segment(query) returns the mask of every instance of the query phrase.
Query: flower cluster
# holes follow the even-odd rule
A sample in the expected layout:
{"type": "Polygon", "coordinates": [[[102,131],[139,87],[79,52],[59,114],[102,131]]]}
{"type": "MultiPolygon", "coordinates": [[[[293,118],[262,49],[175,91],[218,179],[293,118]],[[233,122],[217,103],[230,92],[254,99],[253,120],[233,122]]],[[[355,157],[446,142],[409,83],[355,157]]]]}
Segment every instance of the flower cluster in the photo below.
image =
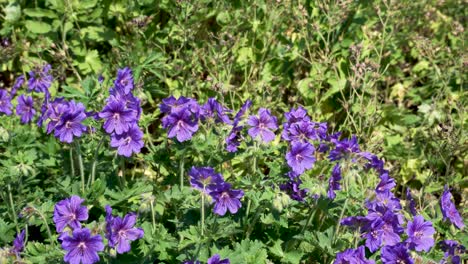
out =
{"type": "Polygon", "coordinates": [[[140,100],[131,93],[134,87],[132,72],[127,66],[126,68],[118,70],[117,77],[114,82],[114,86],[110,89],[110,95],[102,111],[98,113],[98,116],[104,120],[103,128],[111,137],[110,145],[117,149],[118,154],[124,156],[129,157],[134,153],[139,153],[144,145],[143,140],[143,133],[138,125],[142,110],[140,104],[140,100]]]}
{"type": "MultiPolygon", "coordinates": [[[[62,241],[62,248],[67,252],[64,257],[64,261],[70,263],[76,263],[91,264],[99,261],[99,257],[98,252],[103,251],[104,247],[102,236],[98,234],[94,235],[89,229],[81,226],[81,222],[88,220],[88,210],[86,206],[82,206],[84,199],[77,196],[73,196],[58,202],[55,206],[53,219],[56,226],[56,230],[60,234],[58,239],[62,241]]],[[[106,206],[106,229],[105,236],[108,241],[108,246],[115,249],[120,254],[130,251],[130,241],[142,238],[144,234],[142,228],[134,228],[136,221],[136,215],[133,213],[127,214],[124,218],[112,216],[112,210],[110,206],[106,206]]]]}
{"type": "Polygon", "coordinates": [[[37,124],[41,125],[45,122],[47,122],[47,128],[46,130],[48,134],[54,132],[54,136],[58,138],[61,142],[72,143],[75,137],[81,137],[83,133],[87,131],[87,127],[82,123],[87,117],[84,105],[78,101],[78,103],[73,100],[67,101],[63,98],[57,98],[50,102],[44,101],[44,108],[37,124]]]}
{"type": "Polygon", "coordinates": [[[286,120],[283,124],[282,139],[288,143],[289,149],[286,155],[286,161],[291,170],[288,174],[290,180],[286,183],[281,185],[280,188],[290,194],[291,198],[298,201],[303,201],[309,190],[300,188],[301,182],[300,175],[310,169],[312,169],[316,161],[315,153],[316,149],[314,142],[317,142],[318,150],[322,151],[324,142],[328,138],[327,131],[327,123],[321,123],[313,122],[304,108],[300,107],[295,109],[294,108],[284,114],[286,120]]]}
{"type": "Polygon", "coordinates": [[[197,101],[191,98],[187,98],[182,96],[177,99],[172,96],[162,100],[160,107],[161,112],[166,115],[162,118],[162,124],[163,128],[168,129],[168,137],[172,138],[176,137],[179,142],[183,142],[191,139],[194,133],[198,131],[198,124],[200,117],[201,109],[197,101]]]}
{"type": "MultiPolygon", "coordinates": [[[[366,168],[373,168],[380,176],[380,180],[375,189],[375,198],[371,200],[366,200],[365,205],[368,211],[367,216],[357,216],[347,217],[341,220],[342,225],[353,227],[359,230],[367,248],[372,252],[377,252],[380,248],[381,258],[384,263],[414,263],[410,253],[411,249],[418,252],[424,251],[427,252],[433,247],[435,242],[433,237],[436,232],[431,222],[424,219],[423,216],[417,214],[415,203],[411,196],[411,191],[407,189],[406,194],[409,213],[413,216],[412,219],[405,219],[404,214],[401,213],[402,207],[399,199],[393,194],[392,190],[396,185],[395,181],[389,175],[388,171],[384,169],[384,163],[374,155],[369,153],[362,152],[358,154],[367,160],[366,168]]],[[[451,195],[446,186],[441,199],[441,206],[444,216],[459,228],[463,228],[463,222],[451,200],[451,195]]],[[[334,157],[342,157],[344,153],[358,152],[359,148],[355,145],[355,140],[350,140],[348,146],[342,148],[341,154],[335,153],[334,157]]],[[[441,245],[446,252],[445,258],[455,259],[456,264],[458,259],[455,255],[455,250],[451,250],[449,245],[454,243],[449,243],[441,245]]],[[[334,263],[350,263],[341,258],[339,253],[334,263]]],[[[345,255],[350,250],[340,253],[345,255]]]]}
{"type": "Polygon", "coordinates": [[[233,189],[230,183],[225,182],[221,174],[215,172],[213,168],[207,167],[192,167],[188,174],[189,174],[192,187],[203,192],[202,195],[206,194],[210,195],[215,202],[213,212],[223,217],[229,209],[230,213],[234,214],[242,207],[240,200],[244,194],[243,190],[237,190],[233,189]]]}

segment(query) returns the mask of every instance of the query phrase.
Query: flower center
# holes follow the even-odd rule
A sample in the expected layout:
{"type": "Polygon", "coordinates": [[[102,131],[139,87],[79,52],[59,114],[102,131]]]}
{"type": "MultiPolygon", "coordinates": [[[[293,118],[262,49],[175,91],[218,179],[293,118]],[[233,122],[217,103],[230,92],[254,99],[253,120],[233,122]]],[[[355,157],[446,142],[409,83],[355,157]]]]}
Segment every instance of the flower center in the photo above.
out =
{"type": "Polygon", "coordinates": [[[301,154],[297,154],[296,156],[296,160],[299,161],[299,162],[303,160],[303,156],[301,154]]]}
{"type": "Polygon", "coordinates": [[[85,250],[87,247],[85,243],[86,242],[80,242],[77,247],[81,249],[81,250],[85,250]]]}
{"type": "Polygon", "coordinates": [[[68,129],[71,128],[72,121],[71,123],[71,121],[67,121],[65,125],[67,129],[68,127],[68,129]]]}
{"type": "Polygon", "coordinates": [[[229,196],[228,192],[224,192],[221,194],[221,198],[224,199],[229,198],[229,196]]]}
{"type": "Polygon", "coordinates": [[[264,123],[260,123],[259,125],[259,129],[264,130],[266,127],[264,123]]]}
{"type": "Polygon", "coordinates": [[[124,141],[125,144],[129,144],[132,140],[132,139],[129,135],[124,141]]]}
{"type": "Polygon", "coordinates": [[[414,236],[418,238],[421,238],[423,234],[421,231],[416,231],[418,232],[415,232],[414,236]]]}
{"type": "Polygon", "coordinates": [[[119,120],[120,118],[120,114],[118,113],[114,113],[113,115],[113,119],[119,120]]]}

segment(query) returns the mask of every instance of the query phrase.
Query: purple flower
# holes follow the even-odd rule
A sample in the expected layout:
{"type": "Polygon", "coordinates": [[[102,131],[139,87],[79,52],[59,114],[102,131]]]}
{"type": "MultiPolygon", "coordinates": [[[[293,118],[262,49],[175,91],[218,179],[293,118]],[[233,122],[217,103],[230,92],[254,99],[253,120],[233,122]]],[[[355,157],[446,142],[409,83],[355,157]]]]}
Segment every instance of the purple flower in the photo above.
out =
{"type": "Polygon", "coordinates": [[[28,86],[30,91],[32,90],[36,92],[40,92],[48,94],[48,90],[51,85],[53,81],[53,77],[52,76],[49,72],[51,70],[51,66],[48,64],[41,69],[39,69],[35,71],[30,71],[29,74],[28,86]]]}
{"type": "Polygon", "coordinates": [[[311,169],[313,166],[316,160],[314,156],[315,149],[314,149],[313,145],[309,144],[310,143],[293,142],[290,151],[286,155],[287,164],[291,167],[294,172],[298,174],[302,174],[306,169],[311,169]]]}
{"type": "Polygon", "coordinates": [[[11,98],[6,90],[0,89],[0,113],[4,113],[7,115],[11,115],[12,113],[12,109],[11,111],[12,106],[11,102],[11,98]]]}
{"type": "Polygon", "coordinates": [[[60,120],[57,124],[55,128],[55,134],[54,132],[55,137],[59,138],[61,142],[72,143],[74,137],[79,137],[87,130],[85,125],[82,124],[82,121],[87,118],[85,111],[85,108],[82,103],[76,103],[72,100],[68,105],[67,110],[61,115],[60,120]]]}
{"type": "Polygon", "coordinates": [[[367,221],[368,225],[363,227],[365,231],[364,235],[362,236],[366,239],[365,243],[366,247],[371,251],[369,252],[374,252],[378,250],[382,244],[383,227],[384,223],[381,219],[376,219],[372,221],[371,222],[368,218],[367,221]]]}
{"type": "Polygon", "coordinates": [[[106,224],[105,229],[106,227],[105,238],[109,240],[108,241],[110,247],[114,247],[114,245],[111,239],[112,235],[112,225],[114,218],[112,214],[112,209],[110,205],[106,205],[105,208],[106,213],[105,220],[106,224]]]}
{"type": "Polygon", "coordinates": [[[133,93],[124,94],[115,89],[111,89],[110,92],[110,96],[107,101],[108,104],[111,101],[119,101],[124,103],[126,109],[133,111],[136,117],[136,120],[139,120],[142,112],[141,104],[140,99],[139,99],[132,94],[133,93]]]}
{"type": "Polygon", "coordinates": [[[198,129],[198,120],[194,119],[192,114],[186,109],[185,110],[177,111],[170,114],[166,116],[162,119],[162,124],[164,128],[169,129],[168,133],[168,137],[171,138],[176,137],[179,142],[183,142],[191,139],[193,135],[198,129]]]}
{"type": "Polygon", "coordinates": [[[441,261],[440,263],[443,264],[449,264],[447,263],[456,264],[461,264],[461,258],[456,254],[463,254],[465,251],[465,247],[461,245],[457,242],[453,240],[445,240],[440,242],[439,243],[440,247],[445,253],[444,252],[444,257],[441,261]]]}
{"type": "Polygon", "coordinates": [[[341,171],[339,163],[337,163],[334,167],[332,171],[332,174],[329,180],[329,185],[327,194],[329,199],[334,199],[336,196],[335,191],[341,189],[340,182],[341,178],[342,179],[341,175],[341,171]]]}
{"type": "Polygon", "coordinates": [[[241,190],[235,190],[231,189],[231,184],[227,183],[217,184],[217,188],[213,190],[209,193],[213,199],[216,203],[213,210],[215,213],[221,216],[224,216],[228,209],[232,215],[236,213],[240,207],[241,209],[241,204],[240,199],[244,196],[244,192],[241,190]]]}
{"type": "Polygon", "coordinates": [[[407,248],[406,247],[403,243],[400,243],[393,246],[386,246],[382,248],[381,253],[382,262],[386,264],[413,264],[414,262],[412,258],[411,258],[407,248]]]}
{"type": "Polygon", "coordinates": [[[208,259],[207,264],[230,264],[230,263],[229,259],[223,259],[222,261],[219,254],[216,254],[214,255],[210,258],[208,259]]]}
{"type": "Polygon", "coordinates": [[[160,111],[163,113],[167,114],[174,113],[187,110],[192,113],[196,115],[198,115],[200,111],[200,108],[196,100],[182,96],[180,96],[177,100],[175,97],[171,96],[170,97],[163,99],[161,104],[160,105],[160,111]]]}
{"type": "Polygon", "coordinates": [[[412,197],[411,193],[410,188],[407,188],[406,191],[406,195],[407,205],[411,214],[414,216],[417,214],[416,209],[416,205],[414,199],[412,197]]]}
{"type": "Polygon", "coordinates": [[[318,139],[314,129],[313,130],[313,125],[311,122],[307,121],[301,121],[292,124],[288,126],[288,129],[283,130],[282,137],[284,140],[289,141],[296,141],[305,143],[309,141],[307,140],[314,139],[318,139]]]}
{"type": "Polygon", "coordinates": [[[32,97],[28,96],[20,95],[18,99],[18,104],[16,108],[16,113],[21,116],[21,121],[23,124],[31,122],[31,121],[34,116],[36,112],[34,109],[34,102],[32,97]]]}
{"type": "Polygon", "coordinates": [[[443,217],[444,220],[448,220],[452,223],[458,228],[460,229],[464,227],[463,219],[462,219],[453,202],[451,201],[452,195],[447,185],[444,187],[444,191],[441,198],[440,204],[443,217]]]}
{"type": "Polygon", "coordinates": [[[64,237],[62,243],[62,248],[67,251],[68,251],[64,257],[64,261],[73,264],[90,264],[98,262],[100,260],[99,256],[97,252],[104,250],[104,245],[102,241],[102,237],[100,235],[92,236],[90,230],[86,228],[77,228],[73,230],[72,236],[68,236],[64,237]]]}
{"type": "Polygon", "coordinates": [[[241,107],[241,108],[236,114],[234,118],[233,125],[235,127],[237,126],[246,112],[251,106],[252,105],[252,101],[251,100],[247,100],[241,107]]]}
{"type": "Polygon", "coordinates": [[[187,260],[181,263],[184,264],[201,264],[200,261],[196,260],[195,261],[187,260]]]}
{"type": "Polygon", "coordinates": [[[226,144],[226,150],[229,152],[236,152],[241,142],[242,138],[241,132],[243,128],[243,126],[234,126],[228,136],[225,140],[226,144]]]}
{"type": "Polygon", "coordinates": [[[408,238],[406,242],[408,243],[410,249],[413,249],[417,251],[424,251],[428,252],[430,248],[434,245],[434,241],[433,237],[435,230],[432,225],[432,223],[428,221],[426,222],[422,216],[419,215],[414,217],[413,222],[409,221],[407,226],[406,231],[408,238]]]}
{"type": "Polygon", "coordinates": [[[343,252],[338,253],[335,260],[332,264],[373,264],[376,263],[372,260],[370,260],[366,259],[365,254],[365,250],[364,246],[361,246],[356,249],[348,249],[343,252]]]}
{"type": "Polygon", "coordinates": [[[144,235],[144,231],[140,228],[134,228],[136,221],[137,215],[132,213],[126,215],[123,219],[120,217],[114,217],[111,221],[111,230],[110,235],[109,246],[116,247],[118,253],[122,254],[131,250],[130,242],[142,238],[144,235]]]}
{"type": "Polygon", "coordinates": [[[355,135],[354,135],[349,139],[344,139],[340,141],[336,141],[335,143],[335,147],[334,149],[330,151],[329,158],[332,161],[340,160],[341,159],[346,158],[349,154],[354,153],[358,153],[360,152],[358,142],[357,144],[357,139],[355,135]]]}
{"type": "Polygon", "coordinates": [[[119,135],[127,131],[132,123],[137,121],[136,113],[130,109],[126,109],[125,103],[119,100],[109,100],[103,110],[98,114],[100,118],[106,119],[103,126],[106,132],[110,134],[114,132],[119,135]]]}
{"type": "Polygon", "coordinates": [[[18,89],[21,88],[25,81],[25,76],[23,75],[21,75],[17,77],[13,86],[10,93],[11,97],[14,97],[16,94],[18,89]]]}
{"type": "Polygon", "coordinates": [[[14,254],[18,254],[19,253],[23,250],[25,242],[25,230],[23,229],[16,237],[13,242],[13,246],[12,251],[14,254]]]}
{"type": "Polygon", "coordinates": [[[275,135],[273,131],[278,130],[277,122],[277,118],[271,114],[269,110],[264,108],[260,108],[257,116],[250,116],[247,122],[247,124],[252,127],[248,130],[248,134],[253,138],[257,137],[259,135],[264,142],[269,142],[275,139],[275,135]]]}
{"type": "Polygon", "coordinates": [[[233,124],[226,113],[231,111],[230,110],[224,107],[214,98],[209,98],[207,102],[201,107],[201,115],[203,119],[207,119],[211,118],[212,119],[216,122],[222,122],[226,124],[233,124]]]}
{"type": "Polygon", "coordinates": [[[64,115],[68,110],[68,102],[63,99],[65,98],[56,98],[53,102],[49,103],[44,103],[41,108],[41,112],[42,112],[38,122],[38,124],[40,120],[42,126],[42,121],[49,119],[49,123],[47,125],[47,133],[49,134],[53,131],[54,131],[57,126],[61,120],[63,114],[64,115]]]}
{"type": "Polygon", "coordinates": [[[281,190],[287,193],[291,198],[292,199],[301,202],[303,202],[305,199],[309,190],[307,189],[301,189],[300,186],[302,182],[298,177],[297,179],[288,181],[287,183],[283,184],[280,185],[280,190],[281,190]]]}
{"type": "Polygon", "coordinates": [[[308,116],[307,112],[304,108],[300,107],[299,107],[296,109],[292,108],[290,111],[285,113],[285,117],[289,125],[290,124],[291,124],[299,122],[306,121],[306,122],[310,121],[310,117],[308,116]]]}
{"type": "Polygon", "coordinates": [[[384,172],[384,164],[383,160],[379,159],[376,155],[366,152],[361,152],[360,155],[367,159],[369,162],[365,165],[366,169],[368,169],[372,168],[380,174],[383,174],[384,172]]]}
{"type": "Polygon", "coordinates": [[[396,186],[395,180],[389,176],[388,171],[383,171],[383,172],[380,176],[380,180],[381,180],[377,186],[376,185],[376,189],[375,189],[377,193],[386,192],[390,191],[392,189],[396,186]]]}
{"type": "Polygon", "coordinates": [[[209,167],[192,167],[188,174],[189,174],[190,178],[190,182],[193,188],[206,192],[214,189],[217,185],[222,184],[224,180],[221,174],[215,172],[213,168],[209,167]]]}
{"type": "Polygon", "coordinates": [[[114,85],[116,89],[117,90],[124,94],[129,94],[132,89],[133,91],[134,86],[134,82],[131,69],[127,67],[126,67],[122,69],[118,69],[117,76],[116,80],[114,81],[114,85]]]}
{"type": "Polygon", "coordinates": [[[127,131],[119,135],[115,134],[111,134],[111,140],[110,145],[113,147],[118,149],[118,154],[126,157],[130,157],[134,153],[140,153],[141,149],[144,145],[143,140],[143,133],[140,129],[135,123],[129,126],[127,131]]]}
{"type": "Polygon", "coordinates": [[[73,229],[80,228],[80,221],[84,221],[88,219],[88,211],[86,206],[81,206],[81,204],[84,200],[77,196],[75,194],[69,198],[60,201],[55,205],[53,218],[54,224],[55,222],[57,232],[60,233],[64,230],[66,226],[70,226],[73,229]]]}
{"type": "Polygon", "coordinates": [[[357,228],[359,228],[364,227],[364,226],[369,224],[369,222],[367,218],[363,216],[353,216],[344,218],[340,221],[341,226],[342,225],[357,228]]]}

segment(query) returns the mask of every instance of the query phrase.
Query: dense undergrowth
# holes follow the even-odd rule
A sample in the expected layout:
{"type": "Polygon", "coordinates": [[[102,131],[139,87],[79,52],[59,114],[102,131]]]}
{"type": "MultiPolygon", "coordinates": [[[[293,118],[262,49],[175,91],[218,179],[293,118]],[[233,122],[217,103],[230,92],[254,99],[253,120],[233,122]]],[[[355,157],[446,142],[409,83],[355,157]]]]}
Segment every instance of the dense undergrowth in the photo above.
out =
{"type": "Polygon", "coordinates": [[[80,263],[93,263],[98,259],[104,263],[180,263],[186,261],[216,263],[399,263],[460,263],[466,260],[464,249],[468,244],[465,226],[468,165],[466,111],[466,4],[461,1],[251,1],[55,0],[21,1],[0,0],[0,263],[80,263]]]}

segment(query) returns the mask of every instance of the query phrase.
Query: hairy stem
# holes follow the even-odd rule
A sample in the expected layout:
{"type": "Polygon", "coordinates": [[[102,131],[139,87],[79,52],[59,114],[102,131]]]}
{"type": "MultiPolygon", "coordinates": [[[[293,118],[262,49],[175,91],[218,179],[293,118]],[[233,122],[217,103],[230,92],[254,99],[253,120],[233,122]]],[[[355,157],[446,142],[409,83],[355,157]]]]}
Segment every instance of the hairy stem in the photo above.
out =
{"type": "Polygon", "coordinates": [[[18,235],[20,233],[19,224],[18,226],[16,211],[14,206],[13,197],[10,184],[7,185],[9,200],[12,212],[12,217],[15,224],[18,235]]]}
{"type": "Polygon", "coordinates": [[[204,190],[201,194],[201,234],[203,237],[204,233],[205,219],[205,197],[204,190]]]}
{"type": "Polygon", "coordinates": [[[79,168],[81,180],[81,186],[82,192],[84,195],[85,191],[85,180],[84,169],[83,162],[80,145],[77,141],[76,143],[76,146],[78,158],[79,168]]]}

